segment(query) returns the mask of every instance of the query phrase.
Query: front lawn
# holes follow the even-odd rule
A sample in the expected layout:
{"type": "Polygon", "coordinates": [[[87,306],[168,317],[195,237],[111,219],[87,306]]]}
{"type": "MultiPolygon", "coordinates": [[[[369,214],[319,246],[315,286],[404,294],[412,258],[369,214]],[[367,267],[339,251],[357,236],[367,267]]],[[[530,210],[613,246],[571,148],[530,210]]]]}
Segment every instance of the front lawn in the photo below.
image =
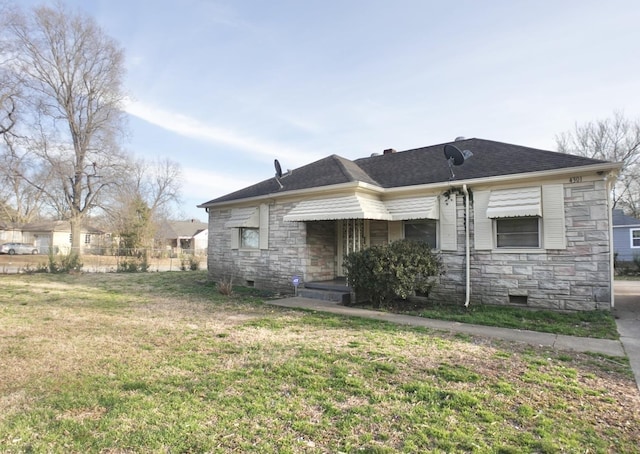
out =
{"type": "Polygon", "coordinates": [[[219,294],[203,272],[169,272],[163,273],[0,276],[0,452],[250,452],[271,453],[376,452],[474,452],[483,453],[558,452],[640,452],[640,397],[625,359],[564,352],[446,334],[369,320],[278,308],[263,304],[259,296],[248,294],[226,297],[219,294]]]}
{"type": "Polygon", "coordinates": [[[618,339],[619,336],[614,318],[610,311],[591,311],[564,313],[548,310],[533,310],[522,308],[471,304],[467,309],[463,306],[443,305],[431,306],[410,313],[421,317],[500,327],[520,329],[574,336],[610,339],[618,339]]]}

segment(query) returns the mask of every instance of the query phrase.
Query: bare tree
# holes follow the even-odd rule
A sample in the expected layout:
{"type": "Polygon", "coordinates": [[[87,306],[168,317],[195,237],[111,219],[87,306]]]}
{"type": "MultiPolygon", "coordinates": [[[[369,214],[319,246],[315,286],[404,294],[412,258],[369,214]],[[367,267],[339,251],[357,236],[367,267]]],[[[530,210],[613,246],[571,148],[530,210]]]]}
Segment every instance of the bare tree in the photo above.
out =
{"type": "Polygon", "coordinates": [[[157,228],[162,221],[171,217],[171,211],[181,200],[182,171],[179,163],[166,158],[151,162],[141,159],[132,162],[129,171],[124,175],[126,179],[111,191],[109,208],[106,210],[111,221],[114,231],[118,232],[121,238],[126,238],[126,248],[136,248],[150,246],[157,228]]]}
{"type": "Polygon", "coordinates": [[[30,133],[25,142],[25,149],[32,157],[36,166],[49,177],[45,184],[31,175],[22,175],[32,186],[42,192],[59,213],[70,221],[72,233],[72,249],[79,252],[81,226],[84,219],[100,202],[100,194],[118,179],[126,164],[126,158],[117,144],[124,127],[124,116],[121,109],[124,96],[121,86],[123,74],[123,51],[114,40],[108,37],[90,17],[72,13],[60,4],[54,8],[44,6],[35,8],[29,15],[15,15],[6,30],[13,41],[16,51],[11,67],[21,80],[25,100],[32,115],[30,133]]]}
{"type": "MultiPolygon", "coordinates": [[[[11,42],[4,40],[0,40],[0,136],[6,135],[15,127],[17,119],[17,106],[20,93],[19,86],[11,70],[11,63],[13,56],[11,49],[11,42]]],[[[5,29],[10,22],[9,18],[12,16],[13,12],[5,2],[0,2],[0,28],[5,29]]]]}
{"type": "Polygon", "coordinates": [[[637,211],[640,206],[640,187],[637,182],[640,177],[640,120],[633,121],[628,119],[620,112],[615,112],[611,118],[589,122],[583,125],[576,124],[574,130],[562,133],[556,136],[556,142],[559,151],[607,161],[619,162],[623,164],[614,190],[613,199],[614,206],[622,207],[633,214],[638,215],[637,211]]]}
{"type": "Polygon", "coordinates": [[[43,202],[44,194],[28,183],[21,175],[30,175],[30,178],[44,182],[48,178],[41,173],[37,175],[38,169],[34,167],[27,161],[28,155],[20,155],[15,152],[15,139],[12,134],[6,133],[2,138],[0,145],[2,152],[0,152],[0,219],[4,219],[14,223],[27,223],[33,221],[40,215],[43,202]]]}

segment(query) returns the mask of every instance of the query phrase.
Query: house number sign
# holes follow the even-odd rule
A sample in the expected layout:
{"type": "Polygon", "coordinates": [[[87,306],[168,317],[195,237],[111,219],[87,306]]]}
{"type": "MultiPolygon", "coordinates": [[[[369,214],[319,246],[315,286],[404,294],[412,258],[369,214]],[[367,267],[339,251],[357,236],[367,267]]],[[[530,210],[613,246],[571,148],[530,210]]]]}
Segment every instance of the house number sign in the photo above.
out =
{"type": "Polygon", "coordinates": [[[581,183],[583,181],[583,177],[581,176],[573,176],[575,177],[570,177],[569,180],[570,183],[581,183]]]}
{"type": "Polygon", "coordinates": [[[296,275],[292,277],[292,284],[295,286],[293,287],[298,287],[300,283],[300,277],[296,275]]]}

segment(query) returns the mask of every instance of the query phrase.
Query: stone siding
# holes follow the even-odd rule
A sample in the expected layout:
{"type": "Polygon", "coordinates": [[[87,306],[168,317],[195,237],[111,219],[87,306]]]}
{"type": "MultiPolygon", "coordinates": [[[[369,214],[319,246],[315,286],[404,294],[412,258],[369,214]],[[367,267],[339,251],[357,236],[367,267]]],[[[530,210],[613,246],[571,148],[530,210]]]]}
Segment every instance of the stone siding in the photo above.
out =
{"type": "MultiPolygon", "coordinates": [[[[471,304],[525,305],[529,307],[563,310],[580,310],[609,309],[611,301],[609,232],[608,225],[607,193],[604,181],[592,181],[578,184],[566,184],[564,189],[565,201],[565,222],[567,248],[562,250],[508,251],[477,251],[473,249],[473,210],[471,210],[471,304]]],[[[458,251],[443,254],[446,273],[432,293],[431,300],[459,304],[465,300],[464,207],[464,199],[458,196],[458,251]]]]}
{"type": "MultiPolygon", "coordinates": [[[[611,300],[610,263],[607,193],[605,182],[599,180],[564,185],[565,224],[567,248],[559,250],[475,250],[473,238],[473,202],[470,211],[471,239],[471,304],[523,305],[528,307],[567,310],[609,309],[611,300]]],[[[295,204],[272,203],[269,207],[269,232],[268,249],[256,250],[231,249],[231,235],[233,230],[224,227],[231,215],[231,209],[211,209],[209,216],[209,242],[208,267],[212,280],[233,276],[238,284],[252,284],[257,287],[287,293],[293,293],[291,277],[297,274],[304,281],[334,279],[336,271],[336,221],[298,222],[284,222],[283,217],[295,204]]],[[[463,304],[466,292],[465,233],[465,216],[464,197],[460,195],[456,196],[457,217],[457,250],[441,252],[445,272],[428,298],[434,302],[463,304]]],[[[369,221],[370,245],[386,244],[388,237],[388,224],[384,221],[369,221]]]]}
{"type": "Polygon", "coordinates": [[[209,213],[209,232],[208,265],[210,279],[216,280],[233,278],[235,283],[241,285],[253,285],[257,288],[266,289],[284,293],[293,293],[291,278],[297,274],[303,281],[333,279],[335,271],[335,224],[330,221],[311,223],[282,221],[284,216],[292,208],[294,204],[270,204],[269,209],[269,224],[268,249],[231,249],[231,237],[237,230],[224,227],[231,216],[231,209],[211,209],[209,213]]]}

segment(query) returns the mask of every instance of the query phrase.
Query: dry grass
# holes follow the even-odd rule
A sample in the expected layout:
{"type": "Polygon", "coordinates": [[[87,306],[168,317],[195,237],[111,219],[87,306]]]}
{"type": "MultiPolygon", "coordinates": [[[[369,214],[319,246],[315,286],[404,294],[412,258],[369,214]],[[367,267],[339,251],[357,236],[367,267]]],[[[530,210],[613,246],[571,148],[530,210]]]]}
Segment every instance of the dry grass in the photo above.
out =
{"type": "Polygon", "coordinates": [[[72,276],[0,276],[0,449],[4,452],[44,451],[63,452],[353,452],[638,452],[637,441],[640,437],[640,397],[625,362],[599,356],[556,352],[483,339],[439,334],[376,322],[273,308],[251,298],[239,300],[220,296],[200,272],[129,275],[95,274],[72,276]]]}

